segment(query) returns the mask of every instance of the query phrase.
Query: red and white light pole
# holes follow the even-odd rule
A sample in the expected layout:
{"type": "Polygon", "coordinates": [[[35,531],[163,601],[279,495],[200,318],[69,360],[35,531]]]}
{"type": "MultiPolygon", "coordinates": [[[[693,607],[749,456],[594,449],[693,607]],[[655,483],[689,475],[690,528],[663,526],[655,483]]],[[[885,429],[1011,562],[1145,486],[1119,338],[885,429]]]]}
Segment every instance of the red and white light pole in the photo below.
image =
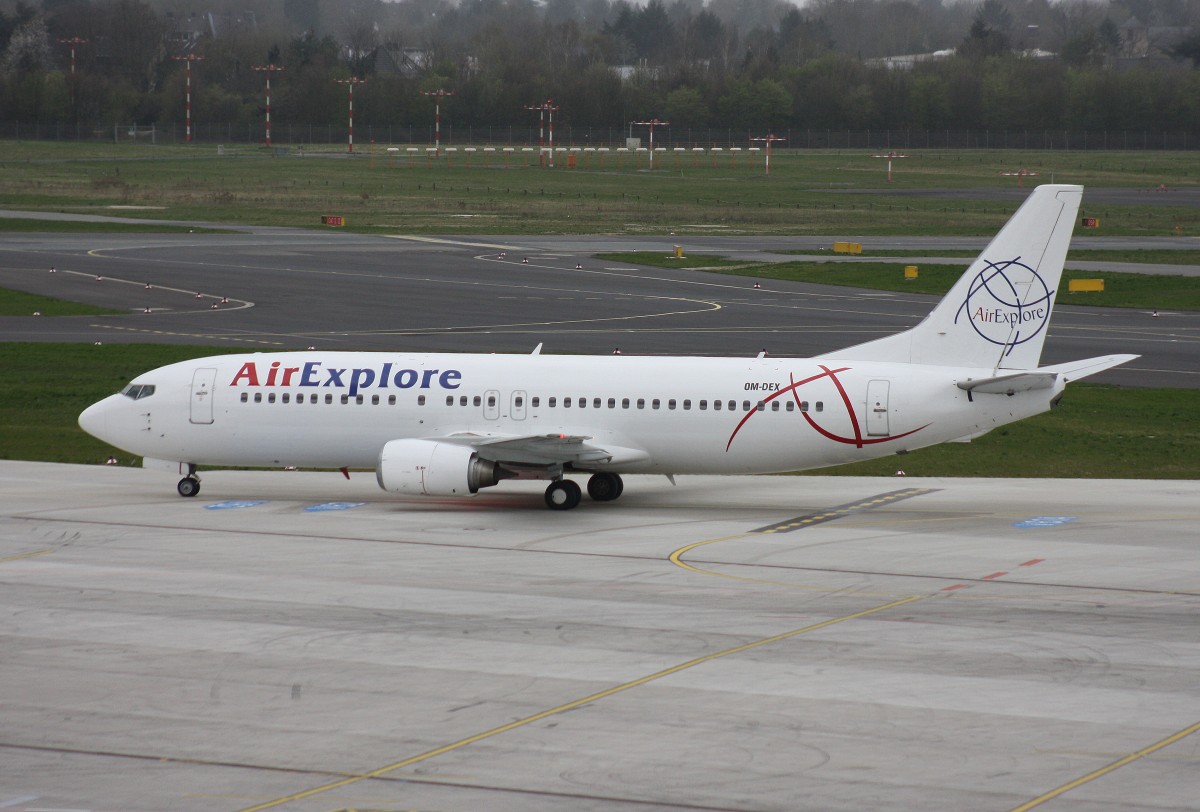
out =
{"type": "Polygon", "coordinates": [[[266,81],[265,98],[266,102],[265,113],[265,146],[271,147],[271,73],[274,71],[280,71],[284,70],[283,66],[278,66],[273,64],[269,64],[264,66],[253,66],[253,70],[266,73],[266,81]]]}
{"type": "Polygon", "coordinates": [[[353,153],[353,98],[355,85],[365,83],[367,80],[352,76],[348,79],[342,79],[334,80],[338,83],[348,85],[348,110],[349,114],[348,127],[348,153],[353,153]]]}
{"type": "Polygon", "coordinates": [[[454,91],[449,91],[439,88],[438,90],[421,92],[425,96],[433,97],[435,101],[435,155],[440,156],[440,102],[442,98],[455,95],[454,91]]]}
{"type": "Polygon", "coordinates": [[[549,113],[549,157],[548,166],[553,167],[553,112],[562,108],[553,104],[552,99],[537,105],[525,106],[525,110],[539,110],[539,163],[547,154],[547,146],[543,135],[546,118],[546,114],[549,113]]]}
{"type": "Polygon", "coordinates": [[[654,118],[647,121],[639,121],[631,122],[631,124],[639,126],[649,126],[649,170],[653,169],[654,148],[653,143],[654,130],[655,126],[667,126],[670,122],[654,118]]]}
{"type": "Polygon", "coordinates": [[[787,138],[776,136],[772,133],[764,137],[754,137],[749,140],[753,142],[765,142],[765,175],[769,177],[769,170],[770,152],[772,143],[776,141],[785,141],[787,138]]]}
{"type": "Polygon", "coordinates": [[[77,46],[87,43],[89,40],[75,36],[70,38],[60,38],[59,43],[70,45],[70,75],[72,115],[78,118],[78,81],[76,73],[76,50],[77,46]]]}
{"type": "Polygon", "coordinates": [[[885,154],[877,154],[872,157],[887,159],[887,183],[893,183],[892,162],[895,159],[902,159],[910,157],[906,154],[902,154],[892,151],[885,154]]]}
{"type": "Polygon", "coordinates": [[[192,101],[191,86],[192,62],[204,60],[204,57],[193,53],[190,53],[183,56],[177,56],[172,58],[177,61],[184,61],[186,65],[185,96],[185,139],[186,143],[191,143],[193,139],[192,114],[192,101]]]}
{"type": "Polygon", "coordinates": [[[545,113],[546,109],[545,104],[538,104],[536,105],[527,105],[523,108],[528,111],[539,111],[539,154],[544,150],[545,144],[544,132],[545,120],[545,113]]]}
{"type": "Polygon", "coordinates": [[[70,47],[70,75],[74,76],[76,73],[76,47],[90,41],[79,37],[72,37],[70,38],[62,38],[57,41],[63,44],[68,44],[70,47]]]}

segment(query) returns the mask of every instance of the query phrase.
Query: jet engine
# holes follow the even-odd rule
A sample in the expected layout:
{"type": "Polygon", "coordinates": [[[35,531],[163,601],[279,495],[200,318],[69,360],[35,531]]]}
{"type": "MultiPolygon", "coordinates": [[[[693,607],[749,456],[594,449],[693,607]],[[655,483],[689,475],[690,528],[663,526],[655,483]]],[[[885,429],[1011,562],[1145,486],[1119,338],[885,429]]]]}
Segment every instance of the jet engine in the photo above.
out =
{"type": "Polygon", "coordinates": [[[514,476],[492,461],[481,459],[476,451],[470,447],[429,440],[404,439],[387,442],[380,453],[376,470],[377,480],[383,490],[407,494],[435,496],[467,496],[475,494],[479,489],[496,485],[500,480],[514,476]]]}

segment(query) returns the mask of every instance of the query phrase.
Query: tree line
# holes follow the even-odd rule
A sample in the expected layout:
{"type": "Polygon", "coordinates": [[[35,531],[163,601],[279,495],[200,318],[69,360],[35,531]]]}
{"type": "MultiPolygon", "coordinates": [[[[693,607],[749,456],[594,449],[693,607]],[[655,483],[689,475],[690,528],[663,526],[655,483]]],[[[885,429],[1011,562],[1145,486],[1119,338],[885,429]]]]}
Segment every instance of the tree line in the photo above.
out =
{"type": "Polygon", "coordinates": [[[558,127],[625,129],[630,123],[655,117],[687,130],[919,130],[1200,132],[1200,0],[1114,0],[1108,3],[989,0],[977,5],[926,0],[816,0],[801,8],[780,0],[652,0],[641,6],[622,0],[405,0],[389,4],[376,0],[256,0],[199,14],[179,0],[44,0],[38,8],[21,1],[0,16],[0,122],[65,123],[79,132],[102,131],[115,123],[167,127],[185,121],[186,55],[202,57],[191,62],[191,103],[195,119],[250,130],[263,124],[266,66],[273,65],[271,111],[276,128],[345,125],[348,107],[345,80],[355,76],[355,117],[361,127],[427,127],[435,117],[429,90],[449,89],[439,112],[446,128],[529,127],[540,115],[525,108],[553,99],[558,127]]]}

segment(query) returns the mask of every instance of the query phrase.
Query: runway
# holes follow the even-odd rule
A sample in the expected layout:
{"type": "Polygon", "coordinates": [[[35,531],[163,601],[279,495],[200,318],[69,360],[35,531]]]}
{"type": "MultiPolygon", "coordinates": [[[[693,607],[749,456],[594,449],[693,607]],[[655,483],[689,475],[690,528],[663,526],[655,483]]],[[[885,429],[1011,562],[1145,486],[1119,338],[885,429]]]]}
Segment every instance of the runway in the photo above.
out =
{"type": "MultiPolygon", "coordinates": [[[[88,234],[8,235],[0,246],[0,286],[111,307],[127,314],[97,317],[41,318],[30,316],[0,318],[0,341],[32,341],[185,343],[249,349],[400,349],[418,351],[529,352],[540,343],[548,353],[680,354],[814,356],[902,330],[920,321],[934,305],[935,297],[771,281],[756,290],[749,279],[684,270],[642,268],[593,259],[597,251],[673,249],[670,239],[570,237],[437,239],[271,229],[242,234],[98,235],[88,234]]],[[[1172,310],[1166,302],[1157,312],[1059,305],[1053,318],[1043,358],[1047,364],[1112,353],[1140,353],[1143,358],[1098,376],[1097,381],[1140,386],[1191,387],[1200,385],[1200,314],[1172,310]]],[[[689,237],[688,251],[753,258],[811,246],[812,238],[780,239],[689,237]]],[[[961,238],[894,240],[905,248],[963,247],[961,238]]]]}
{"type": "Polygon", "coordinates": [[[8,810],[598,810],[1196,810],[1200,786],[1200,552],[1196,545],[1200,484],[1194,482],[798,477],[629,478],[623,499],[559,514],[543,509],[538,483],[509,483],[469,501],[407,501],[379,492],[370,474],[211,471],[194,501],[175,497],[173,477],[139,469],[0,461],[0,760],[0,808],[8,810]]]}

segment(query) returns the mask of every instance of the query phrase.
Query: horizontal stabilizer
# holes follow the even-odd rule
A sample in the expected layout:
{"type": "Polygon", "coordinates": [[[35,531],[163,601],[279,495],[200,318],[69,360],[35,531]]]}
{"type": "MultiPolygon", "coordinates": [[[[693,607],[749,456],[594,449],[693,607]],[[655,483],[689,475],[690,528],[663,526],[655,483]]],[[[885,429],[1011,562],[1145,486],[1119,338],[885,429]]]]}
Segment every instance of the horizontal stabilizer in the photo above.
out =
{"type": "Polygon", "coordinates": [[[1120,354],[1086,359],[1037,369],[1038,373],[1052,373],[1061,374],[1066,382],[1076,381],[1139,358],[1139,355],[1131,354],[1120,354]]]}
{"type": "Polygon", "coordinates": [[[958,388],[970,392],[978,393],[1011,395],[1017,392],[1051,388],[1059,375],[1055,372],[1045,372],[1040,370],[1035,372],[1026,372],[957,382],[958,388]]]}

